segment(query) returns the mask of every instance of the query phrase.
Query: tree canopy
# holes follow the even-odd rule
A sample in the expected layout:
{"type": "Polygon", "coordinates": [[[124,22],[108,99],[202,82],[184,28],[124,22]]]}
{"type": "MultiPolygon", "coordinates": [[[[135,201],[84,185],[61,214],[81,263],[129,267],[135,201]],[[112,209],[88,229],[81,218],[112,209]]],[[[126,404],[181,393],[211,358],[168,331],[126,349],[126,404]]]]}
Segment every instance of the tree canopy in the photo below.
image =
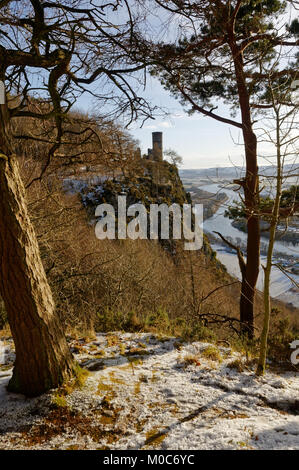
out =
{"type": "Polygon", "coordinates": [[[137,73],[143,68],[143,63],[138,63],[130,58],[130,51],[132,39],[132,33],[135,23],[131,15],[128,3],[118,0],[111,2],[100,1],[95,3],[89,1],[67,0],[56,2],[36,0],[2,0],[0,4],[0,79],[5,83],[7,93],[17,98],[10,110],[10,117],[40,118],[44,121],[54,119],[57,131],[51,154],[54,154],[62,140],[63,132],[63,124],[68,112],[82,96],[94,103],[94,112],[116,117],[126,113],[129,123],[139,115],[146,119],[151,113],[150,107],[146,101],[138,95],[138,88],[143,78],[137,73]],[[32,100],[37,97],[43,99],[43,108],[32,100]]]}
{"type": "MultiPolygon", "coordinates": [[[[245,177],[237,181],[244,192],[244,208],[247,221],[248,236],[247,241],[247,261],[238,256],[242,278],[242,285],[240,303],[240,318],[247,335],[253,338],[255,288],[259,272],[260,240],[259,215],[260,195],[259,189],[257,136],[254,126],[257,112],[264,111],[273,105],[269,101],[268,79],[270,73],[272,81],[283,81],[288,89],[298,75],[296,48],[298,44],[296,22],[286,28],[284,17],[289,2],[277,0],[204,0],[199,2],[176,0],[155,0],[155,4],[169,17],[163,24],[174,24],[173,31],[164,39],[153,40],[145,34],[136,43],[136,50],[147,59],[153,74],[159,78],[163,86],[179,99],[190,113],[196,112],[241,130],[243,138],[246,167],[245,177]],[[228,106],[220,108],[219,102],[228,106]]],[[[240,254],[239,246],[234,248],[240,254]]]]}

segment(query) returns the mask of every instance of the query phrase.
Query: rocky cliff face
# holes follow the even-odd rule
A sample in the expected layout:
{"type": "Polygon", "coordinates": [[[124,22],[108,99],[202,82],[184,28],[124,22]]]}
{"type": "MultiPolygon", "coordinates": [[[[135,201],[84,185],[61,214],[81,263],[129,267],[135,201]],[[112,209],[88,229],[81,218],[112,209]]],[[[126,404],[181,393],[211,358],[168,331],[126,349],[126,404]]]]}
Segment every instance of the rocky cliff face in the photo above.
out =
{"type": "MultiPolygon", "coordinates": [[[[161,162],[144,161],[143,164],[143,171],[137,176],[131,175],[113,179],[108,179],[100,184],[87,184],[82,186],[80,191],[82,202],[87,211],[90,221],[95,222],[95,210],[98,205],[105,203],[111,204],[114,207],[116,219],[118,215],[118,195],[126,196],[127,208],[132,205],[139,203],[143,204],[149,213],[151,204],[165,204],[169,206],[175,203],[181,207],[185,204],[192,204],[191,196],[185,189],[179,175],[177,167],[165,161],[161,162]]],[[[181,241],[173,240],[172,235],[172,214],[170,214],[170,240],[165,240],[159,239],[159,241],[166,250],[175,255],[178,252],[181,241]]],[[[205,235],[202,250],[209,259],[216,260],[216,254],[211,247],[205,235]]],[[[222,269],[226,269],[221,264],[217,262],[222,269]]]]}

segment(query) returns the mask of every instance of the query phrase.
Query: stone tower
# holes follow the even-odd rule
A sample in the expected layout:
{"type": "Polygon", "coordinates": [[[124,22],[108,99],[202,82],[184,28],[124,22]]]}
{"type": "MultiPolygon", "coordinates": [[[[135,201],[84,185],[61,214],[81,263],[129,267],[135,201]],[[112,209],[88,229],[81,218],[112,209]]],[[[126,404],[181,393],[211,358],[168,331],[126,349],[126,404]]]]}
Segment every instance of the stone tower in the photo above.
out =
{"type": "Polygon", "coordinates": [[[163,159],[163,133],[161,132],[153,132],[152,134],[153,146],[152,155],[152,159],[155,161],[162,161],[163,159]]]}

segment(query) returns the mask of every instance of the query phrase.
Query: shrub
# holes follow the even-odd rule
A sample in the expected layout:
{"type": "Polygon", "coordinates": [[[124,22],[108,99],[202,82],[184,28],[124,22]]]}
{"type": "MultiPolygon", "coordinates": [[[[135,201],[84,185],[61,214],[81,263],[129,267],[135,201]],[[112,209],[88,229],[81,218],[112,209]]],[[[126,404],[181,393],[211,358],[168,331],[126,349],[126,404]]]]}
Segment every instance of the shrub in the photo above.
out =
{"type": "Polygon", "coordinates": [[[268,342],[268,357],[272,362],[279,363],[290,364],[290,358],[292,350],[290,348],[290,343],[295,340],[298,340],[299,336],[299,331],[291,325],[289,317],[281,319],[273,319],[272,325],[270,331],[268,342]]]}
{"type": "Polygon", "coordinates": [[[107,332],[120,330],[123,329],[125,323],[125,319],[123,314],[119,311],[115,311],[109,308],[104,308],[102,312],[98,313],[95,327],[97,331],[107,332]]]}
{"type": "Polygon", "coordinates": [[[182,332],[182,336],[185,340],[202,341],[209,341],[211,342],[216,341],[217,337],[214,331],[204,326],[199,324],[194,324],[196,325],[187,325],[183,331],[182,332]]]}
{"type": "Polygon", "coordinates": [[[139,319],[137,314],[133,311],[132,311],[127,314],[125,323],[124,324],[125,330],[128,331],[132,332],[139,331],[144,326],[143,322],[139,319]]]}
{"type": "Polygon", "coordinates": [[[166,331],[168,330],[170,326],[170,322],[168,314],[163,308],[159,307],[155,312],[149,314],[146,318],[145,325],[146,327],[156,329],[160,331],[166,331]]]}
{"type": "Polygon", "coordinates": [[[210,359],[214,361],[221,361],[222,359],[221,355],[217,347],[216,347],[212,345],[209,346],[203,350],[202,355],[204,357],[208,359],[210,359]]]}

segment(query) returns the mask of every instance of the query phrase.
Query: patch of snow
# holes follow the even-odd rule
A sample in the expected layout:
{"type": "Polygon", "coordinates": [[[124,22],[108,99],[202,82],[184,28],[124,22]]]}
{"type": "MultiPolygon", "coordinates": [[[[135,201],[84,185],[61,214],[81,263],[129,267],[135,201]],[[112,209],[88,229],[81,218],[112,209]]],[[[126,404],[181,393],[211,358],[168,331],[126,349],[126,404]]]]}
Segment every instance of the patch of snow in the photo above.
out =
{"type": "MultiPolygon", "coordinates": [[[[263,378],[256,377],[252,369],[241,373],[227,365],[241,356],[227,348],[218,347],[223,362],[210,361],[203,353],[209,343],[198,342],[190,344],[182,343],[176,338],[160,338],[149,333],[114,333],[97,335],[96,340],[86,343],[82,340],[72,340],[70,345],[79,363],[91,371],[83,389],[74,391],[65,397],[67,405],[75,416],[85,417],[92,427],[84,433],[81,427],[69,427],[64,431],[47,439],[30,443],[32,449],[65,449],[74,447],[82,449],[171,449],[176,450],[201,449],[299,449],[299,374],[295,372],[277,374],[268,371],[263,378]],[[188,365],[184,358],[191,355],[197,356],[198,362],[188,365]],[[96,435],[90,429],[97,430],[96,435]]],[[[7,393],[5,388],[11,375],[11,370],[0,372],[0,448],[27,449],[33,431],[42,433],[43,426],[51,409],[51,398],[57,391],[35,399],[30,399],[7,393]]]]}

